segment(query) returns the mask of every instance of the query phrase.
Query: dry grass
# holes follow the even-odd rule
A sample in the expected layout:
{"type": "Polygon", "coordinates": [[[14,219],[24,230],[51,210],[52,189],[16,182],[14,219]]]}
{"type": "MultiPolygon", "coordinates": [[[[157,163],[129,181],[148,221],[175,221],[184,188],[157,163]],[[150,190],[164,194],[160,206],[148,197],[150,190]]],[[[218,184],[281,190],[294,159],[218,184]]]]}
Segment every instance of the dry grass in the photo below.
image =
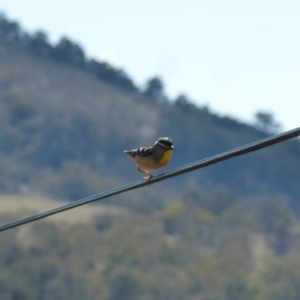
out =
{"type": "MultiPolygon", "coordinates": [[[[1,222],[1,216],[5,216],[6,221],[8,216],[13,216],[24,217],[58,207],[68,203],[66,202],[58,201],[40,196],[40,197],[35,195],[31,196],[5,195],[0,195],[0,224],[1,222]]],[[[80,223],[89,223],[97,215],[105,213],[120,213],[126,211],[119,208],[109,207],[99,205],[87,204],[89,205],[84,205],[77,208],[54,215],[46,218],[48,221],[61,222],[65,222],[73,224],[80,223]]]]}

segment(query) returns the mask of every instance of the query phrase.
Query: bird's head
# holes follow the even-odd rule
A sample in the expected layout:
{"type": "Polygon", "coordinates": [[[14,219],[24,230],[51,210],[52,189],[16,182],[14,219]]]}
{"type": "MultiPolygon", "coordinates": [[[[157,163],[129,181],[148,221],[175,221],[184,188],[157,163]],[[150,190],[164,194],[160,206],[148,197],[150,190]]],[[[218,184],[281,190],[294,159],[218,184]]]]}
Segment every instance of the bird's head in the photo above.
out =
{"type": "Polygon", "coordinates": [[[173,143],[171,139],[167,137],[160,137],[155,143],[154,145],[158,145],[164,148],[168,149],[173,150],[174,146],[173,148],[173,143]]]}

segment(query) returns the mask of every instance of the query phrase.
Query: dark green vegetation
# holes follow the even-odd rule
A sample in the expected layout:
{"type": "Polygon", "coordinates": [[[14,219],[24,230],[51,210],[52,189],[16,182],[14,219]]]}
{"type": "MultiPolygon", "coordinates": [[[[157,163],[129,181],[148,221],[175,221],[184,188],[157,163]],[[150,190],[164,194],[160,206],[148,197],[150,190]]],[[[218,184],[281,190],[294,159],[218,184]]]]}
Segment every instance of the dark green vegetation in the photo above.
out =
{"type": "MultiPolygon", "coordinates": [[[[159,212],[148,215],[126,211],[107,211],[94,215],[87,223],[68,222],[68,218],[57,220],[40,221],[1,233],[0,262],[0,299],[30,300],[35,299],[70,299],[133,300],[164,299],[265,300],[299,300],[299,270],[300,222],[281,201],[269,198],[253,198],[251,206],[230,195],[215,193],[205,195],[192,185],[184,200],[174,198],[172,202],[159,212]],[[226,204],[222,209],[218,203],[224,200],[226,204]]],[[[1,216],[1,221],[17,217],[7,214],[1,216]]],[[[78,218],[89,216],[84,212],[83,217],[78,209],[78,218]]]]}
{"type": "MultiPolygon", "coordinates": [[[[299,222],[298,217],[300,186],[300,145],[297,139],[241,157],[105,201],[105,205],[123,206],[128,213],[102,215],[85,225],[69,225],[50,222],[39,222],[0,234],[0,299],[104,299],[114,300],[133,299],[242,299],[299,299],[299,222]]],[[[55,45],[50,45],[45,34],[40,32],[28,36],[19,25],[0,16],[0,192],[5,193],[33,193],[49,195],[57,199],[79,199],[141,178],[132,161],[123,154],[123,150],[151,144],[160,136],[171,136],[175,146],[174,154],[168,169],[204,158],[265,137],[274,129],[272,117],[259,113],[260,127],[254,127],[211,113],[207,107],[195,107],[184,94],[171,101],[165,96],[163,82],[158,78],[149,79],[145,89],[139,89],[125,73],[106,64],[87,59],[79,46],[65,37],[55,45]]],[[[1,223],[8,219],[2,216],[1,223]]]]}

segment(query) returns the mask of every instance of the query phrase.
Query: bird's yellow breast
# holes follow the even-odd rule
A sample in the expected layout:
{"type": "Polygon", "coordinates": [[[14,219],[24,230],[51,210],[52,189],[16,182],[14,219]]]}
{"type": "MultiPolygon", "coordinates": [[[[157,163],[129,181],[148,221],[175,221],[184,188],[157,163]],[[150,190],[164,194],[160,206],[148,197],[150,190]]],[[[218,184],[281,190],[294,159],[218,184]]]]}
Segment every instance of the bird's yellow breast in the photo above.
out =
{"type": "Polygon", "coordinates": [[[169,161],[171,158],[172,154],[172,150],[167,150],[163,155],[159,162],[160,167],[162,167],[166,165],[169,161]]]}
{"type": "Polygon", "coordinates": [[[134,159],[137,165],[144,169],[149,170],[153,170],[158,169],[165,166],[169,161],[171,157],[172,153],[172,150],[166,150],[159,161],[157,161],[151,156],[145,157],[135,156],[134,159]]]}

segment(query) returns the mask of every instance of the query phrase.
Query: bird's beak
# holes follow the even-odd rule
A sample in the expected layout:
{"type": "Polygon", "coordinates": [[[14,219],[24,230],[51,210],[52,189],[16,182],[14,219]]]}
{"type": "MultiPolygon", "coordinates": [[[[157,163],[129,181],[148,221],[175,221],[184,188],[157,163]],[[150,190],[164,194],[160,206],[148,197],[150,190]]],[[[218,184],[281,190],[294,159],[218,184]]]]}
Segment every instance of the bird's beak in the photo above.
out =
{"type": "Polygon", "coordinates": [[[174,147],[173,144],[170,149],[172,149],[173,151],[174,147]]]}

